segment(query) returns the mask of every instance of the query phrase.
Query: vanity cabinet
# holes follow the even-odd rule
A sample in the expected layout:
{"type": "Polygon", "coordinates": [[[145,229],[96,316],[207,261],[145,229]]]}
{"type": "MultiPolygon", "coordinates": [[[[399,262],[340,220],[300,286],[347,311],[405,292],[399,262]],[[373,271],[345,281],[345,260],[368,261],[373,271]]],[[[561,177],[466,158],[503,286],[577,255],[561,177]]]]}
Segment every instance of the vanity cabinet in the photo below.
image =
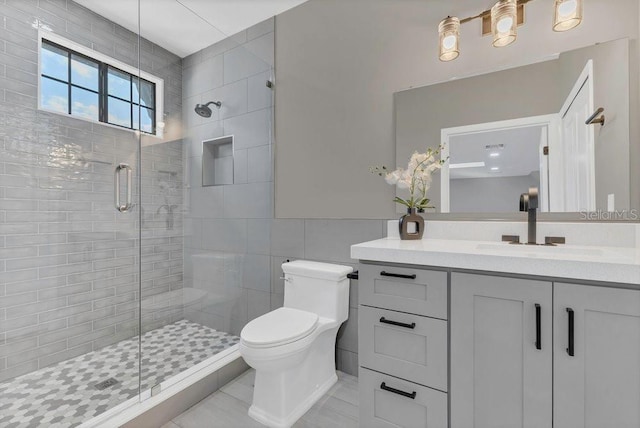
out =
{"type": "Polygon", "coordinates": [[[597,427],[640,428],[640,291],[616,288],[585,286],[573,284],[554,283],[554,426],[564,428],[597,427]]]}
{"type": "Polygon", "coordinates": [[[447,395],[448,385],[448,301],[447,297],[448,275],[446,271],[415,268],[404,268],[396,266],[362,264],[359,270],[359,351],[360,427],[448,427],[447,395]]]}
{"type": "Polygon", "coordinates": [[[551,427],[640,427],[640,291],[617,288],[468,274],[454,272],[451,276],[451,375],[450,395],[452,427],[493,427],[498,426],[551,427]]]}
{"type": "Polygon", "coordinates": [[[552,286],[550,282],[458,273],[451,274],[451,427],[552,427],[552,286]]]}

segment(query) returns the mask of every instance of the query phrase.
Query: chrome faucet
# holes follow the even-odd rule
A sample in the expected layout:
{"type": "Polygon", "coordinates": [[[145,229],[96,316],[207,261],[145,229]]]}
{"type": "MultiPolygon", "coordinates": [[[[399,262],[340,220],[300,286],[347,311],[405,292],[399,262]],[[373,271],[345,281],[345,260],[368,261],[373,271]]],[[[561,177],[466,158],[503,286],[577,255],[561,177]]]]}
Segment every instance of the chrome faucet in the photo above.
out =
{"type": "Polygon", "coordinates": [[[528,240],[527,245],[537,245],[536,234],[537,209],[538,207],[538,188],[533,187],[529,189],[528,193],[521,194],[520,199],[520,212],[528,211],[528,240]]]}

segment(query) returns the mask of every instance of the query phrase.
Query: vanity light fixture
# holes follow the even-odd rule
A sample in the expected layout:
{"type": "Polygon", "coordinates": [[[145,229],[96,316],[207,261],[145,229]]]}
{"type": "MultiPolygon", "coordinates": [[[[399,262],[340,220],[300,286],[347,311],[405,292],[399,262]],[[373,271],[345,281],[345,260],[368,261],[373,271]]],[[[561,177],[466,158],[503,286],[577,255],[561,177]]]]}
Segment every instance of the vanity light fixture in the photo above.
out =
{"type": "MultiPolygon", "coordinates": [[[[524,24],[525,5],[534,0],[498,0],[490,10],[485,10],[477,15],[461,19],[449,16],[440,22],[438,27],[439,35],[439,59],[444,62],[456,59],[460,53],[459,45],[460,33],[460,25],[478,19],[482,20],[482,34],[493,34],[493,47],[504,47],[513,43],[517,37],[517,26],[524,24]]],[[[554,31],[568,31],[581,23],[583,14],[583,0],[554,0],[555,4],[553,28],[554,31]]]]}
{"type": "Polygon", "coordinates": [[[509,45],[515,41],[517,37],[517,4],[516,0],[499,0],[491,9],[491,25],[493,37],[493,47],[504,47],[509,45]]]}
{"type": "Polygon", "coordinates": [[[582,19],[582,11],[583,9],[582,0],[555,0],[555,8],[553,30],[559,32],[567,31],[575,27],[581,23],[582,19]]]}
{"type": "Polygon", "coordinates": [[[460,20],[456,17],[447,17],[439,23],[439,59],[442,61],[450,61],[456,59],[459,55],[459,40],[460,20]]]}

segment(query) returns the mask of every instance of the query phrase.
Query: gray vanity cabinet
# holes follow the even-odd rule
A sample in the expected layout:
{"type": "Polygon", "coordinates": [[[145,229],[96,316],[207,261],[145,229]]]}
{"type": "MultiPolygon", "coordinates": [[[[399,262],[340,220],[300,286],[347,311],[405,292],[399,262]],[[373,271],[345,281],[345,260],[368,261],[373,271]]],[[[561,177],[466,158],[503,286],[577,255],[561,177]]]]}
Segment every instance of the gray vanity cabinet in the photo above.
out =
{"type": "Polygon", "coordinates": [[[447,336],[448,326],[447,271],[362,264],[360,268],[359,291],[359,352],[360,426],[369,428],[380,427],[433,427],[444,428],[448,427],[447,406],[448,343],[447,336]]]}
{"type": "Polygon", "coordinates": [[[451,273],[451,383],[450,390],[451,410],[450,419],[452,428],[480,427],[552,427],[552,286],[550,282],[458,273],[451,273]]]}
{"type": "Polygon", "coordinates": [[[586,427],[640,427],[640,291],[612,287],[559,283],[471,274],[451,273],[451,303],[450,334],[451,350],[450,413],[451,427],[551,427],[571,428],[586,427]]]}
{"type": "Polygon", "coordinates": [[[564,428],[595,427],[640,428],[640,290],[635,290],[554,283],[554,426],[564,428]],[[570,313],[574,320],[570,324],[570,313]]]}

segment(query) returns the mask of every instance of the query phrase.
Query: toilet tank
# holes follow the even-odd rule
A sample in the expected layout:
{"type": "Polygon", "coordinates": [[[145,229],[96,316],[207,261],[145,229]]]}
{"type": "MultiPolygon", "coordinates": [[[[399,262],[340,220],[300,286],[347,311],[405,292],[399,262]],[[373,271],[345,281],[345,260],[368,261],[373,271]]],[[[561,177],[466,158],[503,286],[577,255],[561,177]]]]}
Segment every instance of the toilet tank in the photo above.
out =
{"type": "Polygon", "coordinates": [[[349,266],[301,260],[298,260],[281,264],[285,276],[284,289],[284,306],[316,313],[321,317],[343,322],[348,318],[349,298],[349,280],[346,276],[354,270],[349,266]]]}

